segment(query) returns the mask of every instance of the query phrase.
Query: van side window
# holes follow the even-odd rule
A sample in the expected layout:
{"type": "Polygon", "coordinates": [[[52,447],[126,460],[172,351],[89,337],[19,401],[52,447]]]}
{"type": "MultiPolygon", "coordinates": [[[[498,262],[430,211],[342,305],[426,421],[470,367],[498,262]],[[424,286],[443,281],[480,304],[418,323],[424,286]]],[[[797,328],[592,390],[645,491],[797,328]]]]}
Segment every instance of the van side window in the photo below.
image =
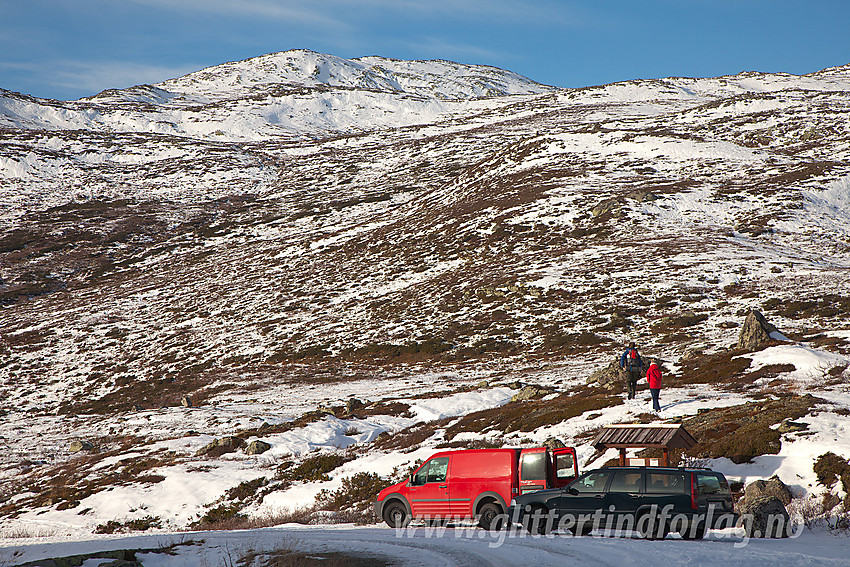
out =
{"type": "Polygon", "coordinates": [[[414,475],[412,481],[412,485],[417,486],[423,485],[427,482],[428,471],[431,461],[428,461],[419,468],[414,475]]]}
{"type": "Polygon", "coordinates": [[[569,478],[575,476],[575,471],[573,455],[569,453],[556,454],[555,462],[556,478],[569,478]]]}
{"type": "Polygon", "coordinates": [[[639,472],[621,470],[615,472],[608,492],[632,493],[634,494],[642,492],[642,473],[639,472]]]}
{"type": "Polygon", "coordinates": [[[445,482],[447,478],[447,474],[449,459],[449,457],[441,457],[443,458],[431,459],[427,478],[427,482],[445,482]]]}
{"type": "Polygon", "coordinates": [[[603,492],[606,484],[611,474],[609,471],[601,471],[597,472],[589,473],[578,479],[569,486],[581,493],[588,492],[603,492]]]}
{"type": "Polygon", "coordinates": [[[684,473],[660,472],[647,472],[646,485],[646,492],[652,494],[682,494],[689,492],[689,482],[687,484],[684,473]]]}
{"type": "Polygon", "coordinates": [[[538,452],[536,453],[527,453],[523,455],[521,467],[521,480],[537,480],[546,479],[546,474],[547,454],[544,452],[538,452]]]}

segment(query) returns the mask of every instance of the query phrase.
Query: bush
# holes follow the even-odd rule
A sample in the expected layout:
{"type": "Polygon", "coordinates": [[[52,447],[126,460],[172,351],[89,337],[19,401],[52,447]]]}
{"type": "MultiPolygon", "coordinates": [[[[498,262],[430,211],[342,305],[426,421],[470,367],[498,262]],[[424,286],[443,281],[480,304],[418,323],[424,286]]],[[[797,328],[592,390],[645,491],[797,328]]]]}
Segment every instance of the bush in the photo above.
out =
{"type": "MultiPolygon", "coordinates": [[[[834,486],[839,479],[844,480],[846,476],[850,480],[850,463],[842,457],[832,452],[828,452],[818,457],[813,466],[814,471],[820,484],[828,488],[834,486]]],[[[845,485],[845,490],[850,487],[850,481],[845,485]]]]}
{"type": "Polygon", "coordinates": [[[341,488],[334,491],[323,490],[316,496],[316,501],[320,509],[338,512],[354,512],[348,516],[353,521],[360,523],[375,521],[372,509],[372,504],[376,499],[379,492],[389,484],[388,480],[374,473],[361,472],[343,479],[341,488]]]}
{"type": "Polygon", "coordinates": [[[288,466],[283,470],[279,470],[278,477],[282,480],[287,480],[292,482],[299,481],[325,481],[330,479],[327,473],[352,460],[352,456],[339,453],[321,453],[307,458],[291,471],[288,466]]]}

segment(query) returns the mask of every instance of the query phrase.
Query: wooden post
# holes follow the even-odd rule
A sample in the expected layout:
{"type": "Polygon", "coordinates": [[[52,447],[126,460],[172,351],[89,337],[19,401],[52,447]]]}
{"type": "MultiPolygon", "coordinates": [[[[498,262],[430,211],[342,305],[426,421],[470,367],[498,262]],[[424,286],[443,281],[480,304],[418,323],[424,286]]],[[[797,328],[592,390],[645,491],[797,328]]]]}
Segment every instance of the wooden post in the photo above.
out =
{"type": "Polygon", "coordinates": [[[666,467],[669,467],[669,450],[666,446],[662,448],[663,454],[662,465],[666,467]]]}
{"type": "Polygon", "coordinates": [[[619,462],[620,466],[625,466],[626,464],[626,448],[620,448],[619,462]]]}

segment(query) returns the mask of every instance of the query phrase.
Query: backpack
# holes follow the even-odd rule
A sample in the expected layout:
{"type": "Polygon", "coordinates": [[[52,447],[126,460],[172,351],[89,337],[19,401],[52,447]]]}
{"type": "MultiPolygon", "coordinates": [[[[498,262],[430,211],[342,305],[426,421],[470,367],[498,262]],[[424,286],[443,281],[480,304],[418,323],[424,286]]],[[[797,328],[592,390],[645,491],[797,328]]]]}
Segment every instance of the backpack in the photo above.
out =
{"type": "Polygon", "coordinates": [[[628,352],[628,367],[633,368],[640,365],[639,356],[635,348],[630,348],[628,352]]]}

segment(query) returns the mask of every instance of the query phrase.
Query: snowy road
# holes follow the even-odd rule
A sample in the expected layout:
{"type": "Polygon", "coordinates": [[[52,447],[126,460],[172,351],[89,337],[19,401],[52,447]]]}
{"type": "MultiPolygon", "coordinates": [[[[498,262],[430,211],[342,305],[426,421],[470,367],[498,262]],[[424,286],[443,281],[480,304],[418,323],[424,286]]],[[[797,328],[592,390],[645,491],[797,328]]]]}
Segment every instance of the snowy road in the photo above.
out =
{"type": "Polygon", "coordinates": [[[54,541],[28,542],[15,546],[7,539],[0,548],[0,565],[15,565],[28,561],[115,549],[154,549],[181,542],[204,542],[200,545],[182,545],[177,548],[177,555],[146,553],[137,555],[145,567],[201,567],[205,565],[227,565],[252,552],[269,552],[279,549],[290,549],[306,552],[341,552],[385,559],[394,565],[409,567],[485,567],[511,565],[558,566],[653,566],[701,565],[748,566],[756,565],[785,566],[814,565],[829,567],[847,566],[850,553],[850,538],[819,532],[805,532],[796,539],[743,541],[741,537],[728,537],[711,532],[706,540],[697,542],[669,538],[662,542],[598,536],[577,538],[567,536],[533,537],[525,533],[506,538],[504,533],[492,536],[479,529],[424,529],[395,531],[385,527],[334,527],[299,526],[234,532],[208,532],[165,534],[68,542],[54,541]]]}

